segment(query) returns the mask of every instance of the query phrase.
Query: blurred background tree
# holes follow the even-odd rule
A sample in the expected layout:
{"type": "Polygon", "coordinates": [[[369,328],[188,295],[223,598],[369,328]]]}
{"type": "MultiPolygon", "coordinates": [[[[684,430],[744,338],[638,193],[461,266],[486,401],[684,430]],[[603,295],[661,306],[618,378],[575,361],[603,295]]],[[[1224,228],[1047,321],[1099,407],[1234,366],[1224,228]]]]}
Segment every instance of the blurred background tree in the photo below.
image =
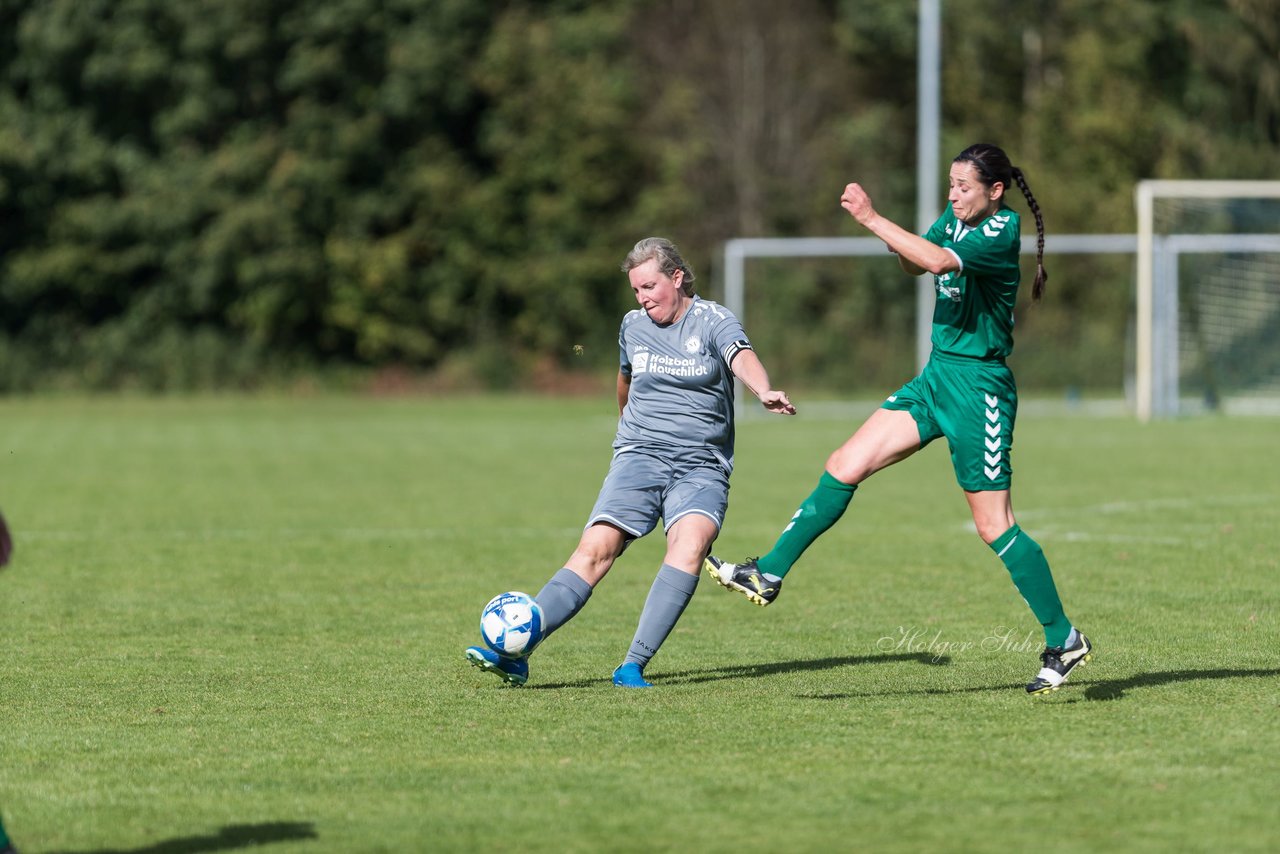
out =
{"type": "MultiPolygon", "coordinates": [[[[859,235],[836,201],[847,180],[865,182],[882,212],[904,223],[914,222],[915,4],[834,0],[252,0],[0,0],[0,392],[63,388],[175,390],[274,386],[306,378],[367,384],[378,375],[430,377],[443,388],[562,387],[576,376],[606,383],[616,365],[616,325],[633,302],[617,265],[635,240],[655,233],[675,238],[699,271],[702,294],[716,298],[719,250],[730,237],[859,235]]],[[[1273,0],[1176,0],[1138,3],[943,0],[944,157],[979,138],[1003,144],[1027,174],[1053,233],[1133,231],[1132,183],[1141,178],[1262,178],[1280,173],[1280,11],[1273,0]]],[[[759,330],[788,375],[824,387],[884,386],[911,360],[912,281],[883,265],[768,263],[752,317],[784,319],[759,330]]],[[[1084,258],[1052,278],[1044,310],[1020,311],[1019,375],[1042,387],[1119,384],[1130,298],[1126,265],[1084,258]]]]}

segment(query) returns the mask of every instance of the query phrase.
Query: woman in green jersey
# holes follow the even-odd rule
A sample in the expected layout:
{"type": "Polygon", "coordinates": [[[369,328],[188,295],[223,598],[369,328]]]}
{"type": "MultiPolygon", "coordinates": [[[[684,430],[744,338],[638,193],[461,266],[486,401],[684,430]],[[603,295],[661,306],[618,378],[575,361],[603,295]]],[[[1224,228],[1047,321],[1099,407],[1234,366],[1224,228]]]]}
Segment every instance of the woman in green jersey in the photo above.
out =
{"type": "Polygon", "coordinates": [[[1040,671],[1026,687],[1031,694],[1054,692],[1076,666],[1092,657],[1091,643],[1066,617],[1048,564],[1039,545],[1018,526],[1011,506],[1011,450],[1017,406],[1016,384],[1004,358],[1012,351],[1013,310],[1019,285],[1020,219],[1005,201],[1006,192],[1016,183],[1036,220],[1038,265],[1031,295],[1039,301],[1047,278],[1043,265],[1044,229],[1039,207],[1022,173],[998,146],[978,143],[962,151],[950,166],[948,208],[922,238],[878,214],[865,190],[857,183],[846,185],[840,205],[898,256],[901,267],[911,275],[934,274],[936,289],[931,355],[922,373],[893,394],[828,459],[821,480],[798,509],[770,552],[736,565],[709,556],[703,567],[722,585],[738,591],[763,607],[777,598],[782,580],[806,548],[841,517],[859,484],[879,470],[903,460],[941,436],[947,439],[957,480],[969,504],[978,533],[1006,565],[1017,588],[1043,626],[1046,640],[1040,671]]]}

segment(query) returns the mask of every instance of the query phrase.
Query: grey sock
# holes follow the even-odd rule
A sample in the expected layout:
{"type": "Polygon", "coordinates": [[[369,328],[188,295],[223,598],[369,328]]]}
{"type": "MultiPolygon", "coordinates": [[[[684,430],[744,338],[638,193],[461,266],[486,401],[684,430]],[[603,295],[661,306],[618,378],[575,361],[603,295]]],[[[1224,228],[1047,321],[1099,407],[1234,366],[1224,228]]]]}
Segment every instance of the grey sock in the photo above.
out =
{"type": "Polygon", "coordinates": [[[574,616],[585,604],[592,592],[592,587],[578,575],[567,568],[561,568],[544,586],[534,598],[542,609],[544,638],[549,635],[574,616]]]}
{"type": "Polygon", "coordinates": [[[652,585],[639,621],[636,633],[623,663],[637,663],[643,668],[658,650],[675,625],[696,590],[698,577],[663,563],[652,585]]]}

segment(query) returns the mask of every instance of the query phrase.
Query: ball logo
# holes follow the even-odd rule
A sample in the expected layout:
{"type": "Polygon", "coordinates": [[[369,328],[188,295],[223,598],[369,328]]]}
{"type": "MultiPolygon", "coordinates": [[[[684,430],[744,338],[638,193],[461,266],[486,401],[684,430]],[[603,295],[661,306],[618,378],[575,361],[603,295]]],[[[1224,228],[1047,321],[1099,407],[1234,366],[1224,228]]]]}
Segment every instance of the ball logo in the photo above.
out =
{"type": "Polygon", "coordinates": [[[686,353],[697,353],[701,347],[701,342],[699,337],[695,336],[691,336],[684,342],[683,347],[686,353]]]}
{"type": "Polygon", "coordinates": [[[483,640],[489,648],[499,655],[511,658],[523,657],[532,651],[543,636],[541,608],[529,594],[514,591],[497,595],[482,609],[480,629],[483,640]]]}

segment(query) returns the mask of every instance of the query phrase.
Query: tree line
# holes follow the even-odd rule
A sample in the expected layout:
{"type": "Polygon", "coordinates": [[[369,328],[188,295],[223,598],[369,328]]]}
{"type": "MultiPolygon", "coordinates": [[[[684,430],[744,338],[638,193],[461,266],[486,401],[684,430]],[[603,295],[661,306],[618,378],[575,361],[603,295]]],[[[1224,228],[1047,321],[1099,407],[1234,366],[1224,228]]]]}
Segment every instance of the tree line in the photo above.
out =
{"type": "MultiPolygon", "coordinates": [[[[914,223],[916,4],[853,0],[230,0],[0,0],[0,391],[76,388],[185,389],[255,387],[303,375],[360,376],[390,370],[437,375],[464,386],[516,387],[538,373],[607,371],[620,315],[633,303],[618,265],[635,240],[655,233],[678,241],[713,295],[719,249],[729,237],[859,234],[835,202],[846,181],[863,181],[884,214],[914,223]]],[[[1274,0],[1168,0],[1161,2],[943,0],[943,152],[946,159],[973,140],[1001,143],[1027,175],[1054,233],[1132,231],[1132,183],[1141,178],[1266,178],[1280,174],[1280,10],[1274,0]]],[[[780,269],[781,292],[797,306],[806,342],[832,342],[808,354],[810,367],[838,357],[842,341],[865,340],[869,359],[885,317],[913,312],[914,291],[902,281],[868,283],[873,300],[820,276],[802,281],[780,269]]],[[[1050,300],[1096,302],[1069,276],[1050,281],[1050,300]]],[[[1124,313],[1126,293],[1080,314],[1124,313]]]]}

